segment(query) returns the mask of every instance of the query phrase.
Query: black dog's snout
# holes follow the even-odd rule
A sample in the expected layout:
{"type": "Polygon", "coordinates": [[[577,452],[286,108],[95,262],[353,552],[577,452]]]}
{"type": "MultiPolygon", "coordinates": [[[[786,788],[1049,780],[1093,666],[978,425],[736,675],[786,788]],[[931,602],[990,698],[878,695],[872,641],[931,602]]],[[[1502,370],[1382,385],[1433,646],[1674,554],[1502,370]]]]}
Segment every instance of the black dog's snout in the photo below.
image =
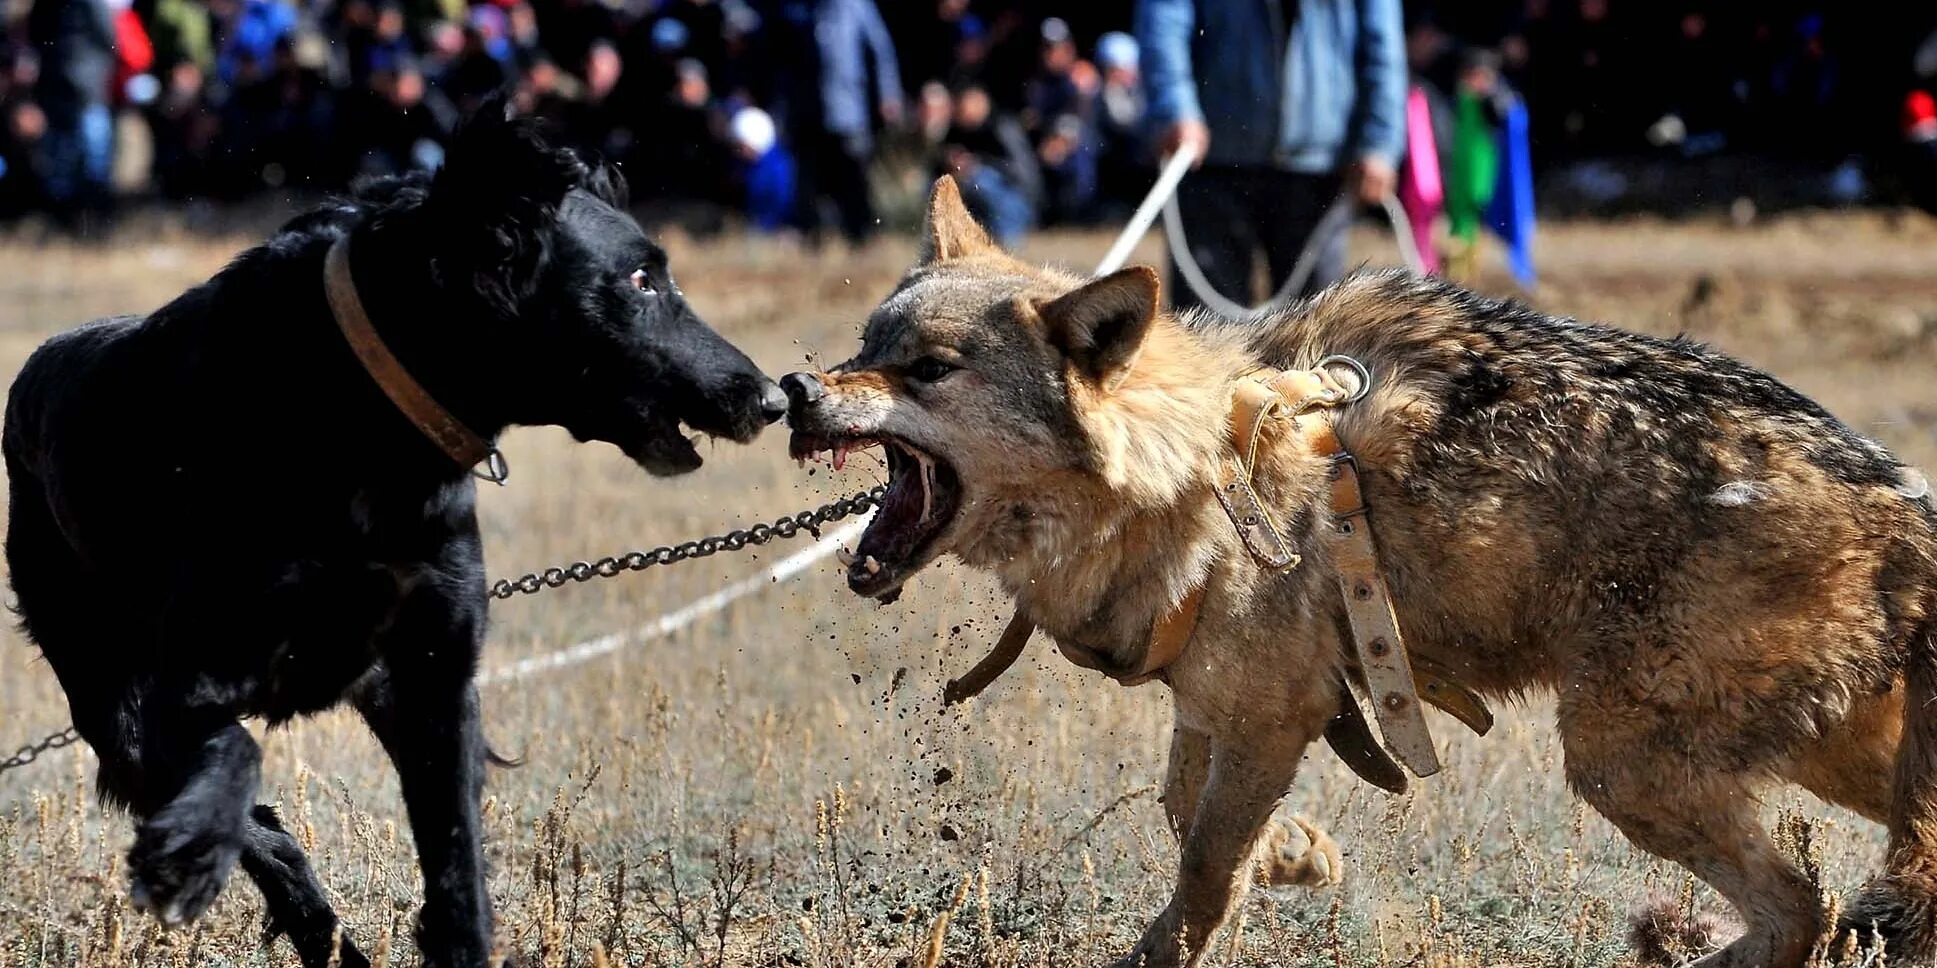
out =
{"type": "Polygon", "coordinates": [[[797,412],[815,403],[824,395],[825,391],[821,381],[809,373],[795,372],[782,377],[779,384],[792,408],[797,412]]]}
{"type": "Polygon", "coordinates": [[[776,422],[788,414],[790,394],[782,390],[780,386],[763,380],[764,385],[761,398],[761,412],[764,419],[769,425],[776,422]]]}

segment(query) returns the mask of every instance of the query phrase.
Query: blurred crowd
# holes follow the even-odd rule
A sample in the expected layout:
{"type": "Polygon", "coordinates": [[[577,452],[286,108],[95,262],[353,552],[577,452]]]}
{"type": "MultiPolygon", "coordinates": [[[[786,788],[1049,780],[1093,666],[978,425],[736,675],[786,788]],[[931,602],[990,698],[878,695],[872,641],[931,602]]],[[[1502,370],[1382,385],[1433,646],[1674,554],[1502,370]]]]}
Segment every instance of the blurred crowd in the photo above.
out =
{"type": "MultiPolygon", "coordinates": [[[[359,176],[435,167],[456,123],[490,95],[508,89],[519,106],[553,118],[563,139],[621,164],[641,205],[737,212],[755,227],[864,241],[878,226],[874,186],[885,164],[959,173],[995,232],[1010,239],[1033,226],[1116,218],[1143,193],[1154,163],[1138,41],[1129,34],[1135,0],[1039,3],[1012,0],[556,0],[0,0],[0,218],[40,209],[67,219],[105,210],[120,193],[221,200],[263,193],[334,191],[359,176]]],[[[1540,163],[1650,151],[1689,154],[1736,151],[1837,155],[1892,150],[1937,126],[1914,95],[1937,84],[1937,15],[1919,5],[1834,10],[1817,3],[1625,2],[1621,0],[1420,1],[1406,3],[1407,56],[1415,78],[1450,91],[1460,72],[1482,64],[1527,98],[1540,163]]],[[[1281,6],[1299,0],[1197,0],[1281,6]]]]}

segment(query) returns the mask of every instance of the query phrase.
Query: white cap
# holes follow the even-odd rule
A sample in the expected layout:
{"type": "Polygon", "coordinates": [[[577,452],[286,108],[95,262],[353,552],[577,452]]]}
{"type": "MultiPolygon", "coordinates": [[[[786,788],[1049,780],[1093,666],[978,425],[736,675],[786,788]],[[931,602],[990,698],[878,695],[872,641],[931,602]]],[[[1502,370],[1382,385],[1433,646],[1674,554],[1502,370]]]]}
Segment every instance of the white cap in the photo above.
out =
{"type": "Polygon", "coordinates": [[[770,115],[759,107],[743,107],[734,113],[729,123],[730,132],[735,142],[756,155],[763,155],[775,144],[777,137],[776,126],[770,115]]]}
{"type": "Polygon", "coordinates": [[[1097,41],[1096,54],[1098,61],[1106,68],[1136,68],[1139,64],[1140,51],[1137,42],[1130,34],[1120,31],[1112,31],[1102,35],[1097,41]]]}

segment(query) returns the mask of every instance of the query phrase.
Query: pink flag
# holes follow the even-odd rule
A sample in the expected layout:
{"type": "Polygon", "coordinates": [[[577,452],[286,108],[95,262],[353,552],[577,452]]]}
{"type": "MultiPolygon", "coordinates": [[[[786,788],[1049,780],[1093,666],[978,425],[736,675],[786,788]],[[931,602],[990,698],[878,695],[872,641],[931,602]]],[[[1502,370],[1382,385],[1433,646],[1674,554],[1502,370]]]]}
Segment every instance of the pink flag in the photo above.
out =
{"type": "Polygon", "coordinates": [[[1444,207],[1444,190],[1429,102],[1423,90],[1414,86],[1409,92],[1407,102],[1408,156],[1400,179],[1399,200],[1408,218],[1423,264],[1429,273],[1440,272],[1439,254],[1432,245],[1432,224],[1444,207]]]}

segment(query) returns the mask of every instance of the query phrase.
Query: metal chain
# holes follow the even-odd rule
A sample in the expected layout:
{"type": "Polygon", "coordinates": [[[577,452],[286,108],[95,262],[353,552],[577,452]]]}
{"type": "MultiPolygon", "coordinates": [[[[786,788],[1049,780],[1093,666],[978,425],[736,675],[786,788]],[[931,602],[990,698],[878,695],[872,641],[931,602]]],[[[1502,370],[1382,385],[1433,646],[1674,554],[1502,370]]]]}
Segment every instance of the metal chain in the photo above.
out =
{"type": "Polygon", "coordinates": [[[23,746],[10,756],[0,761],[0,775],[33,762],[45,753],[71,745],[80,739],[78,732],[71,727],[60,732],[48,736],[40,741],[23,746]]]}
{"type": "MultiPolygon", "coordinates": [[[[562,586],[568,582],[581,582],[688,560],[792,538],[805,531],[819,538],[821,526],[876,508],[886,493],[886,484],[775,521],[686,542],[553,567],[516,578],[498,580],[490,587],[490,597],[500,600],[562,586]]],[[[24,746],[0,762],[0,775],[32,763],[45,753],[71,745],[80,739],[78,732],[71,727],[24,746]]]]}
{"type": "Polygon", "coordinates": [[[490,586],[490,597],[501,600],[560,587],[569,582],[583,582],[709,556],[722,551],[737,551],[749,546],[764,545],[771,541],[791,539],[804,530],[819,539],[821,526],[878,507],[886,491],[886,485],[878,485],[870,490],[785,517],[722,534],[646,550],[636,550],[591,561],[579,561],[526,574],[514,579],[499,579],[490,586]]]}

